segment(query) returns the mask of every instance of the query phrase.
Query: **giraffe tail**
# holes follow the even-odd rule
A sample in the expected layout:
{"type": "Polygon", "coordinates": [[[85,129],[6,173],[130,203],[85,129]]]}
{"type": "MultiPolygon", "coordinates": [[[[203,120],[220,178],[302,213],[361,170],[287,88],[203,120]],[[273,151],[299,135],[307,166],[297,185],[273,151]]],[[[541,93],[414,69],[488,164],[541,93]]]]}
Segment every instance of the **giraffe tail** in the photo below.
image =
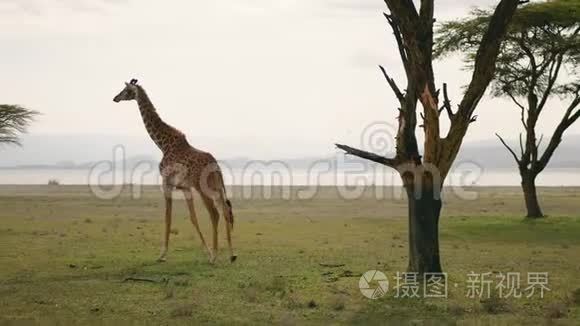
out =
{"type": "Polygon", "coordinates": [[[231,230],[233,230],[234,224],[234,219],[233,210],[231,202],[227,197],[225,185],[223,179],[223,178],[220,173],[219,178],[220,176],[221,186],[221,192],[220,194],[221,200],[223,207],[224,217],[226,221],[229,225],[231,230]]]}
{"type": "Polygon", "coordinates": [[[225,207],[226,205],[225,212],[225,218],[228,223],[229,223],[231,230],[233,230],[234,224],[234,218],[232,206],[231,202],[229,199],[225,199],[225,207]]]}

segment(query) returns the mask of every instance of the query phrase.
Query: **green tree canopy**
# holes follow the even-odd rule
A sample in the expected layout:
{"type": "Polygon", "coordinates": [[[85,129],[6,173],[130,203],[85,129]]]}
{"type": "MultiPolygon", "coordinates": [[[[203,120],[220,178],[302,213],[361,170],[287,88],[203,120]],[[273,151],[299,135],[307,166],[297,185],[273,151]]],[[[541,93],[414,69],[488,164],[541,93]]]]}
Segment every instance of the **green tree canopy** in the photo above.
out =
{"type": "MultiPolygon", "coordinates": [[[[532,3],[518,9],[511,24],[496,64],[496,74],[492,86],[493,96],[528,96],[531,86],[535,93],[549,96],[575,93],[578,89],[578,67],[580,63],[580,0],[556,0],[547,2],[532,3]],[[557,85],[559,73],[565,65],[569,78],[560,79],[561,83],[557,85]]],[[[438,30],[434,49],[436,58],[453,53],[462,53],[469,69],[491,16],[491,11],[476,9],[465,19],[442,23],[438,30]]]]}
{"type": "Polygon", "coordinates": [[[38,112],[21,107],[17,105],[0,105],[0,144],[13,144],[20,145],[19,137],[21,133],[25,133],[29,124],[33,121],[38,112]]]}
{"type": "MultiPolygon", "coordinates": [[[[543,215],[536,198],[535,177],[544,170],[559,144],[565,131],[580,118],[580,0],[555,0],[553,1],[531,3],[517,10],[510,26],[496,63],[496,71],[492,83],[492,96],[510,98],[521,112],[521,121],[525,135],[525,143],[520,133],[520,151],[519,155],[498,135],[501,141],[514,157],[520,171],[529,217],[539,217],[543,215]],[[548,105],[548,99],[555,95],[571,100],[560,122],[554,131],[544,151],[540,153],[542,137],[538,140],[536,136],[536,126],[541,114],[548,105]]],[[[437,57],[457,52],[462,53],[468,68],[473,69],[472,63],[492,13],[486,10],[474,10],[469,18],[443,23],[438,31],[434,51],[437,57]]]]}

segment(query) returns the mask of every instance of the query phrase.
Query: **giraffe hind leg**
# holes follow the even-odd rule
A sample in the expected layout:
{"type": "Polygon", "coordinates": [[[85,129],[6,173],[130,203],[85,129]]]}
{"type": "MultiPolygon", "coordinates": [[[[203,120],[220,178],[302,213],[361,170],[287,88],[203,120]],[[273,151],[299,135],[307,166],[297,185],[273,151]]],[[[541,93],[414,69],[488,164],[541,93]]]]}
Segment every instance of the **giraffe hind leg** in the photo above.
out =
{"type": "Polygon", "coordinates": [[[233,228],[233,216],[231,202],[225,198],[225,194],[219,195],[217,201],[222,210],[223,215],[225,220],[225,224],[226,234],[230,256],[230,260],[232,263],[236,261],[237,256],[234,252],[231,235],[233,228]]]}
{"type": "Polygon", "coordinates": [[[208,254],[210,263],[214,261],[212,253],[206,243],[203,235],[200,228],[195,211],[192,191],[189,189],[183,191],[186,202],[190,213],[190,217],[191,221],[195,228],[201,241],[202,246],[208,254]]]}
{"type": "Polygon", "coordinates": [[[218,231],[219,217],[219,213],[217,209],[213,200],[209,197],[207,195],[201,194],[202,199],[211,219],[212,227],[212,245],[213,257],[214,261],[217,257],[218,251],[218,231]]]}

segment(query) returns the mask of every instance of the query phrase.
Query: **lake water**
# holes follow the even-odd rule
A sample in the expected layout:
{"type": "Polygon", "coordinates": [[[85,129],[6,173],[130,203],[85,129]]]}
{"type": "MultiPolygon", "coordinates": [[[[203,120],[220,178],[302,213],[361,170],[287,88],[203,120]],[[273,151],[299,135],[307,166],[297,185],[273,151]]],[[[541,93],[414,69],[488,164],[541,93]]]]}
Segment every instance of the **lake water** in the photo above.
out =
{"type": "MultiPolygon", "coordinates": [[[[300,169],[284,169],[262,168],[258,167],[253,169],[224,169],[225,183],[229,185],[339,185],[400,185],[401,181],[398,175],[386,168],[332,171],[321,169],[310,170],[300,169]]],[[[50,179],[58,180],[60,184],[73,185],[102,184],[100,185],[129,183],[147,185],[159,185],[161,180],[158,173],[155,169],[139,169],[132,171],[128,171],[100,169],[89,170],[45,169],[0,169],[0,184],[28,185],[37,184],[47,184],[50,179]]],[[[487,170],[477,167],[469,167],[462,170],[455,169],[447,178],[446,184],[456,186],[516,186],[520,184],[520,177],[516,170],[487,170]]],[[[580,186],[580,169],[548,169],[541,174],[537,180],[538,186],[580,186]]]]}

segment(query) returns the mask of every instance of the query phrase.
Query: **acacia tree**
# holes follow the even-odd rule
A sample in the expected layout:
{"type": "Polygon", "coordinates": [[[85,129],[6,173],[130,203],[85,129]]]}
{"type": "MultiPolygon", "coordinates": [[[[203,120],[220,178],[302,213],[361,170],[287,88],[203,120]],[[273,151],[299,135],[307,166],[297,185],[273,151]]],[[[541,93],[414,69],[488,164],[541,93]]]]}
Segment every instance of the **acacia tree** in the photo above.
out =
{"type": "Polygon", "coordinates": [[[0,105],[0,144],[13,144],[20,145],[19,135],[26,132],[28,126],[34,119],[38,112],[15,105],[0,105]]]}
{"type": "Polygon", "coordinates": [[[385,16],[394,33],[407,82],[405,89],[400,88],[394,79],[381,67],[382,72],[399,102],[398,131],[396,139],[396,152],[394,157],[387,157],[340,144],[336,146],[347,153],[396,169],[401,176],[408,200],[409,234],[409,258],[408,271],[421,274],[442,272],[439,249],[439,221],[442,205],[440,194],[445,179],[458,153],[469,126],[474,120],[474,111],[493,77],[495,69],[495,62],[508,26],[517,7],[523,1],[513,0],[500,0],[482,37],[474,59],[474,70],[471,81],[465,92],[457,110],[453,110],[447,94],[447,87],[443,87],[443,101],[440,102],[440,93],[437,89],[433,70],[434,22],[434,0],[421,0],[419,10],[413,0],[385,0],[390,13],[385,16]],[[425,136],[422,153],[420,151],[416,135],[417,129],[417,106],[420,102],[422,107],[423,129],[425,136]],[[440,122],[443,112],[450,121],[450,127],[446,135],[441,131],[440,122]]]}
{"type": "MultiPolygon", "coordinates": [[[[558,0],[549,2],[529,4],[517,11],[501,49],[496,65],[496,73],[492,85],[492,96],[509,98],[520,112],[524,135],[520,134],[520,151],[519,155],[500,135],[496,135],[514,158],[519,169],[528,218],[539,218],[544,216],[539,204],[536,187],[536,178],[545,169],[561,141],[565,131],[580,118],[580,75],[577,69],[580,62],[580,2],[576,0],[558,0]],[[536,129],[539,120],[546,107],[550,106],[548,100],[552,95],[570,99],[566,109],[546,146],[541,146],[543,135],[538,139],[536,129]]],[[[492,14],[488,11],[477,10],[467,19],[444,23],[438,33],[436,51],[437,55],[460,51],[465,54],[467,61],[477,52],[477,41],[483,34],[492,14]]]]}

